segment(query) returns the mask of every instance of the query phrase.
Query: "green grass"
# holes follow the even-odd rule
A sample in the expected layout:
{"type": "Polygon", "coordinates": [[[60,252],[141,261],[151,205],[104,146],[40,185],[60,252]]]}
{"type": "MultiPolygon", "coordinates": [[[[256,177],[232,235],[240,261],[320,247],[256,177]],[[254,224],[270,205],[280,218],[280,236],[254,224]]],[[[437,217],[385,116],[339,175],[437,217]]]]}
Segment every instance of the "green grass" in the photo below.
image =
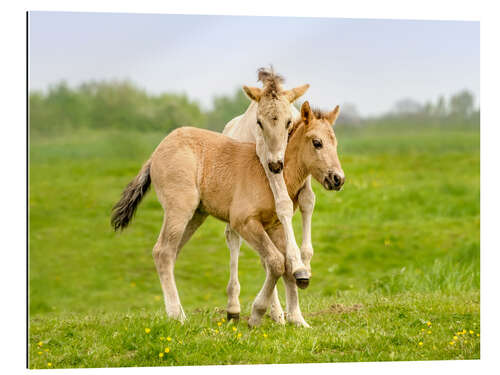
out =
{"type": "MultiPolygon", "coordinates": [[[[113,234],[109,222],[110,210],[124,188],[165,134],[156,133],[80,132],[71,136],[32,139],[30,149],[30,275],[29,368],[40,368],[87,367],[355,361],[463,359],[479,358],[479,187],[479,130],[475,129],[399,128],[338,129],[340,156],[347,179],[343,192],[327,192],[314,183],[317,200],[313,223],[313,277],[309,288],[300,292],[302,312],[313,328],[279,327],[266,318],[261,328],[249,330],[246,325],[251,303],[263,283],[264,274],[256,253],[244,244],[240,264],[242,318],[235,333],[227,322],[217,325],[225,315],[226,288],[229,272],[229,254],[224,241],[224,224],[210,217],[182,250],[176,266],[177,287],[189,321],[183,326],[166,319],[158,280],[151,253],[161,225],[162,211],[153,191],[142,203],[131,227],[121,234],[113,234]],[[167,345],[172,350],[162,358],[158,355],[167,345]],[[464,329],[473,333],[452,337],[464,329]],[[160,339],[168,336],[173,339],[169,342],[160,339]]],[[[298,242],[300,238],[300,213],[294,219],[298,242]]],[[[283,288],[280,281],[280,297],[284,304],[283,288]]]]}

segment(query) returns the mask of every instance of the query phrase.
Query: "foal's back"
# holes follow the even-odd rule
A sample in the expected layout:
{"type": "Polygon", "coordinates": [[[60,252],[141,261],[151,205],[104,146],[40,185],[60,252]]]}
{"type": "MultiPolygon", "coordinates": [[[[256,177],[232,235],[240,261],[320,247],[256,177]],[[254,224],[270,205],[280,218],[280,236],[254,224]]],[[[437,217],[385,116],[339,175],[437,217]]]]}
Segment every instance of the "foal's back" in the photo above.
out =
{"type": "MultiPolygon", "coordinates": [[[[230,220],[231,208],[236,204],[235,199],[239,199],[241,205],[241,196],[256,206],[256,199],[262,201],[268,194],[272,200],[272,194],[268,186],[265,174],[255,153],[255,144],[239,142],[218,133],[202,129],[190,127],[183,127],[175,130],[164,139],[153,153],[151,160],[151,179],[160,201],[164,207],[168,210],[168,202],[172,200],[193,199],[192,195],[197,195],[199,200],[198,209],[227,222],[230,220]]],[[[265,205],[269,204],[266,199],[265,205]]]]}

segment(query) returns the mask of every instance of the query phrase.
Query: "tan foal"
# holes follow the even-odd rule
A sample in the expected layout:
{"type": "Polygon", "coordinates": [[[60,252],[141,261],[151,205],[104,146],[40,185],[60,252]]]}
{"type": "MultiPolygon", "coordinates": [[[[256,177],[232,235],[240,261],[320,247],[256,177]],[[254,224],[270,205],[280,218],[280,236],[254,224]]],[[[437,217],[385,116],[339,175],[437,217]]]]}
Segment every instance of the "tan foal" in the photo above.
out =
{"type": "MultiPolygon", "coordinates": [[[[266,272],[265,282],[253,303],[249,326],[259,325],[262,317],[270,305],[277,280],[284,275],[287,300],[287,320],[298,325],[308,326],[300,311],[297,288],[293,274],[286,266],[284,257],[286,242],[285,233],[276,213],[273,195],[262,166],[256,154],[254,144],[238,142],[218,133],[196,128],[184,127],[171,132],[160,144],[135,178],[125,189],[120,200],[114,207],[112,221],[115,230],[125,228],[132,218],[135,210],[152,182],[164,212],[164,220],[158,240],[152,252],[163,290],[167,315],[182,322],[186,318],[181,305],[174,278],[174,265],[180,250],[209,215],[229,223],[230,227],[259,253],[266,272]]],[[[301,119],[295,124],[290,136],[285,156],[284,177],[289,195],[296,209],[299,191],[310,174],[328,190],[339,190],[344,183],[343,172],[337,154],[337,142],[332,126],[339,112],[338,106],[330,113],[313,112],[306,101],[301,107],[301,119]]]]}

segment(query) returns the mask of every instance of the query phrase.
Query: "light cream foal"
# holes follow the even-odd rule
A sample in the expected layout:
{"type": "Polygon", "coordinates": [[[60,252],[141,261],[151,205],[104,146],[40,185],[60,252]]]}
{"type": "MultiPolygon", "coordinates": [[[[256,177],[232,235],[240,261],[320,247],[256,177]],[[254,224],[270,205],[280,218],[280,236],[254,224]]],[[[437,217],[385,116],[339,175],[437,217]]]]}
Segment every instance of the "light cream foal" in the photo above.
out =
{"type": "MultiPolygon", "coordinates": [[[[292,323],[307,326],[299,307],[296,281],[284,258],[286,247],[285,231],[276,214],[273,195],[253,144],[241,143],[220,134],[197,128],[177,128],[163,140],[135,178],[125,189],[120,200],[113,209],[112,224],[116,230],[125,228],[129,223],[138,205],[152,182],[164,212],[164,220],[158,240],[152,252],[163,290],[167,315],[182,322],[186,317],[181,305],[174,278],[174,266],[178,253],[209,214],[229,223],[232,229],[252,246],[259,254],[266,271],[266,278],[263,286],[253,303],[249,323],[250,327],[258,325],[270,304],[277,280],[284,275],[287,298],[287,315],[292,323]]],[[[301,107],[301,119],[291,133],[285,157],[284,176],[289,196],[296,207],[299,192],[310,174],[328,190],[340,189],[344,181],[334,177],[342,170],[337,154],[337,142],[332,126],[339,112],[338,106],[331,112],[325,114],[312,112],[307,101],[301,107]]]]}
{"type": "MultiPolygon", "coordinates": [[[[281,87],[283,78],[272,70],[268,70],[261,68],[258,72],[258,78],[263,84],[263,89],[244,86],[244,91],[252,101],[246,112],[230,121],[223,130],[223,134],[240,141],[255,143],[257,154],[264,169],[273,193],[276,209],[280,222],[284,225],[287,242],[286,258],[297,279],[299,287],[307,287],[311,273],[310,262],[313,252],[311,237],[311,220],[315,202],[315,196],[312,190],[310,176],[306,181],[304,187],[300,191],[298,200],[302,218],[302,243],[300,251],[296,243],[292,225],[293,205],[288,195],[281,168],[284,163],[278,164],[278,169],[273,169],[272,155],[269,151],[272,145],[279,144],[279,150],[278,160],[282,161],[279,155],[284,155],[286,147],[288,125],[300,119],[300,112],[291,104],[306,92],[310,85],[304,85],[289,91],[284,91],[281,87]],[[287,121],[279,121],[280,118],[287,121]]],[[[238,319],[240,311],[239,295],[240,287],[238,276],[238,261],[241,244],[241,238],[227,225],[226,230],[226,242],[230,250],[231,257],[230,266],[230,278],[227,288],[228,301],[227,310],[228,319],[238,319]]],[[[284,323],[284,315],[276,289],[273,294],[273,299],[270,311],[271,318],[277,322],[284,323]]]]}

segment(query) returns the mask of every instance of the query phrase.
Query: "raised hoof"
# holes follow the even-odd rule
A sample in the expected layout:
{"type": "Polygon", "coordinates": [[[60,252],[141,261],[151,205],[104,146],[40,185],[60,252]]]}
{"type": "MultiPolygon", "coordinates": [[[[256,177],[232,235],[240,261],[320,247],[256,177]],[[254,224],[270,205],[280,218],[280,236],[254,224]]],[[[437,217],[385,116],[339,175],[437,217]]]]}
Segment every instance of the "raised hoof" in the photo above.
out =
{"type": "Polygon", "coordinates": [[[294,276],[296,280],[296,284],[299,288],[304,289],[308,287],[309,283],[309,277],[307,272],[305,271],[297,271],[292,275],[294,276]]]}
{"type": "Polygon", "coordinates": [[[229,321],[231,320],[238,321],[240,317],[240,314],[238,313],[231,313],[227,312],[227,320],[229,321]]]}

